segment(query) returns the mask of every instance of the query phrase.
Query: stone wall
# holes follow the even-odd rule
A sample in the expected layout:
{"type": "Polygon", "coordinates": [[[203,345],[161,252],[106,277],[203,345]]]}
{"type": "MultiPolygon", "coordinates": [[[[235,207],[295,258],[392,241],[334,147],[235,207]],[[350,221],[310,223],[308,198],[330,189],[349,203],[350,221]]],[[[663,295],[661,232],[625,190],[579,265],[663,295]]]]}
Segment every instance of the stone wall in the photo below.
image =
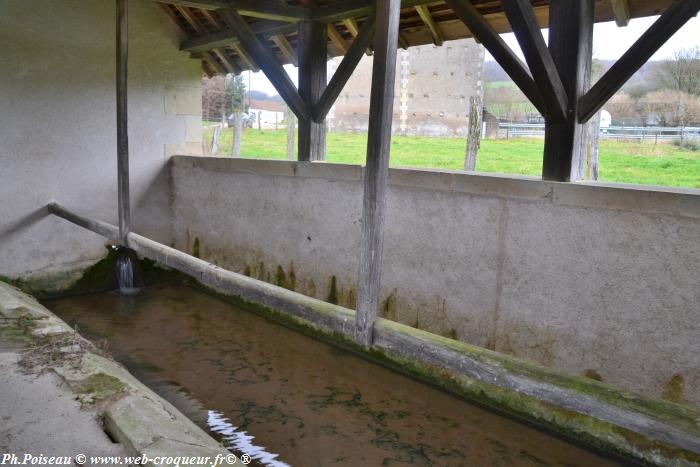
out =
{"type": "MultiPolygon", "coordinates": [[[[115,71],[115,2],[87,0],[3,0],[0,4],[0,149],[0,276],[42,282],[50,288],[72,280],[74,271],[79,271],[105,254],[104,240],[54,217],[48,217],[44,206],[54,200],[86,214],[114,223],[117,217],[115,71]]],[[[129,121],[131,160],[131,196],[135,230],[166,243],[171,242],[169,180],[166,162],[172,154],[201,154],[201,64],[179,50],[180,35],[176,27],[153,1],[132,0],[130,4],[129,121]]]]}
{"type": "MultiPolygon", "coordinates": [[[[582,374],[649,395],[700,406],[700,369],[697,356],[700,333],[700,240],[700,191],[589,184],[561,184],[525,178],[400,169],[391,169],[380,314],[392,320],[578,374],[582,374]]],[[[174,195],[174,230],[176,247],[220,266],[293,289],[307,295],[353,308],[355,303],[362,197],[362,167],[330,164],[176,157],[172,167],[174,195]]]]}
{"type": "MultiPolygon", "coordinates": [[[[484,59],[484,48],[470,39],[446,42],[441,48],[431,45],[412,47],[398,52],[395,91],[393,132],[398,134],[434,136],[466,137],[468,130],[468,110],[470,97],[476,95],[483,97],[482,71],[484,59]]],[[[367,131],[373,57],[365,56],[339,97],[331,115],[330,126],[333,131],[363,132],[367,131]]],[[[336,66],[340,59],[335,59],[336,66]]]]}

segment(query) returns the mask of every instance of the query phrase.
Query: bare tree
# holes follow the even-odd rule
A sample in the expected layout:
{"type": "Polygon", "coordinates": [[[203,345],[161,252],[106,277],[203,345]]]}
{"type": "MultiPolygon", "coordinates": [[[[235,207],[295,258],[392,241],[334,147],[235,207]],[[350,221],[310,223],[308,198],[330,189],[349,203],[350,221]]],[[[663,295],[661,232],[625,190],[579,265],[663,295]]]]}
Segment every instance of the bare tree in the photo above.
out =
{"type": "Polygon", "coordinates": [[[636,101],[629,95],[623,92],[617,92],[606,105],[605,109],[609,111],[614,121],[620,122],[623,124],[634,124],[640,117],[640,113],[637,107],[636,101]]]}
{"type": "Polygon", "coordinates": [[[227,105],[226,98],[226,82],[224,76],[215,76],[211,78],[203,78],[202,83],[202,113],[203,119],[209,121],[224,120],[227,105]]]}
{"type": "Polygon", "coordinates": [[[682,49],[675,51],[672,59],[664,61],[657,66],[656,71],[656,78],[662,87],[674,91],[685,93],[693,96],[700,97],[700,45],[692,48],[682,49]]]}
{"type": "Polygon", "coordinates": [[[219,148],[219,140],[221,132],[226,122],[226,112],[229,105],[226,93],[226,79],[221,76],[215,76],[211,78],[204,78],[202,82],[202,89],[203,93],[202,100],[202,116],[205,121],[212,121],[219,120],[221,124],[214,126],[212,137],[210,143],[206,149],[209,154],[216,155],[219,148]]]}
{"type": "Polygon", "coordinates": [[[700,119],[700,100],[696,97],[687,93],[677,91],[666,90],[649,93],[638,101],[640,109],[644,115],[652,116],[657,124],[661,126],[686,126],[693,123],[697,123],[700,119]]]}

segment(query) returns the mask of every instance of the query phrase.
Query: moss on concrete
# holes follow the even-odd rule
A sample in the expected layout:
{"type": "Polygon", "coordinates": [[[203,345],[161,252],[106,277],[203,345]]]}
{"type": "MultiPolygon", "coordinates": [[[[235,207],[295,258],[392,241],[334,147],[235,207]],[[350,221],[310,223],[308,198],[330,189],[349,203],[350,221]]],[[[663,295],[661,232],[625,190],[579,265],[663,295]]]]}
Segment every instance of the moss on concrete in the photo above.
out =
{"type": "Polygon", "coordinates": [[[588,369],[584,371],[583,376],[589,379],[595,380],[596,381],[603,382],[603,378],[596,370],[592,369],[588,369]]]}
{"type": "Polygon", "coordinates": [[[335,275],[331,277],[329,288],[329,291],[327,296],[326,301],[331,304],[338,305],[339,301],[339,297],[337,283],[337,279],[335,275]]]}
{"type": "Polygon", "coordinates": [[[681,403],[683,398],[684,387],[685,383],[683,375],[677,373],[672,376],[666,381],[662,395],[663,399],[676,403],[681,403]]]}
{"type": "Polygon", "coordinates": [[[79,395],[82,403],[95,403],[109,398],[126,391],[128,387],[123,381],[111,375],[100,372],[91,375],[79,382],[73,391],[79,395]]]}
{"type": "MultiPolygon", "coordinates": [[[[57,289],[52,285],[52,281],[12,279],[0,277],[0,280],[14,286],[38,299],[43,300],[78,295],[107,292],[114,290],[118,287],[116,275],[116,264],[119,253],[111,246],[107,246],[105,257],[83,271],[80,277],[69,286],[57,289]]],[[[149,259],[139,259],[134,252],[129,250],[128,254],[132,255],[136,272],[139,276],[140,282],[146,285],[182,278],[182,274],[163,267],[156,262],[149,259]]]]}
{"type": "Polygon", "coordinates": [[[607,384],[532,363],[484,349],[459,341],[446,338],[389,321],[383,321],[382,326],[393,328],[395,332],[411,334],[418,338],[466,355],[475,360],[494,366],[500,367],[512,374],[518,375],[533,380],[551,384],[555,386],[592,396],[602,401],[625,409],[652,417],[700,437],[700,423],[698,417],[698,413],[686,407],[665,401],[653,399],[625,391],[607,384]]]}
{"type": "Polygon", "coordinates": [[[192,255],[196,258],[201,258],[201,243],[199,238],[198,237],[194,239],[192,250],[192,255]]]}

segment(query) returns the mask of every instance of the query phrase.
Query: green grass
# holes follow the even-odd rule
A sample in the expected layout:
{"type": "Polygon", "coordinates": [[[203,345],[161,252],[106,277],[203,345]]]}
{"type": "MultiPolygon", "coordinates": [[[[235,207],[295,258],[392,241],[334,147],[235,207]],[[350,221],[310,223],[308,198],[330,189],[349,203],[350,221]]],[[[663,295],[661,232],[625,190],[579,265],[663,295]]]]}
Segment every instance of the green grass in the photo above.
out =
{"type": "MultiPolygon", "coordinates": [[[[601,141],[600,180],[621,183],[700,188],[700,152],[679,148],[670,144],[661,144],[607,141],[601,141]]],[[[442,138],[395,136],[392,140],[391,166],[462,170],[464,162],[465,140],[456,138],[442,138]]],[[[482,142],[477,164],[477,172],[516,174],[537,176],[541,174],[543,139],[486,140],[482,142]]],[[[242,158],[286,159],[286,131],[258,131],[253,129],[245,131],[242,146],[242,158]]],[[[328,137],[327,162],[353,164],[364,164],[366,145],[366,134],[329,133],[328,137]]],[[[227,130],[221,136],[219,155],[229,155],[231,140],[231,132],[227,130]]],[[[211,130],[205,130],[205,140],[211,140],[211,130]]]]}

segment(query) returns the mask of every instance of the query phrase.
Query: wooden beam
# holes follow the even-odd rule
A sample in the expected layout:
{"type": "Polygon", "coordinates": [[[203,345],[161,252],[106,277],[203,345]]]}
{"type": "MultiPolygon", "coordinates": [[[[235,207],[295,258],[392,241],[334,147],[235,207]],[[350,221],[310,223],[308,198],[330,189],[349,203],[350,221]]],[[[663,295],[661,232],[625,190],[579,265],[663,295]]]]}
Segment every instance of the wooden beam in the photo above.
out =
{"type": "Polygon", "coordinates": [[[343,55],[347,53],[350,47],[345,39],[342,35],[337,29],[333,23],[329,23],[327,27],[327,33],[331,40],[337,48],[343,55]]]}
{"type": "Polygon", "coordinates": [[[259,66],[281,96],[299,119],[309,118],[311,113],[297,91],[293,83],[282,66],[275,57],[259,40],[243,18],[233,10],[221,10],[220,13],[230,29],[237,33],[242,49],[246,51],[259,66]]]}
{"type": "Polygon", "coordinates": [[[630,12],[628,0],[610,0],[612,9],[615,19],[616,23],[618,27],[624,27],[628,26],[630,19],[630,12]]]}
{"type": "Polygon", "coordinates": [[[545,115],[546,120],[553,121],[566,121],[566,112],[568,105],[566,93],[551,55],[542,35],[535,13],[529,0],[502,0],[501,2],[512,28],[524,54],[531,73],[540,90],[547,111],[545,115]]]}
{"type": "Polygon", "coordinates": [[[342,20],[343,23],[353,37],[356,37],[359,33],[359,29],[357,23],[355,19],[349,18],[351,19],[346,19],[342,20]]]}
{"type": "MultiPolygon", "coordinates": [[[[228,71],[225,65],[229,64],[225,54],[218,48],[214,48],[211,53],[207,51],[202,52],[202,56],[212,70],[220,74],[225,75],[228,71]],[[214,53],[221,58],[223,65],[214,57],[214,53]]],[[[201,24],[188,7],[180,5],[175,5],[175,7],[182,16],[195,31],[198,34],[205,34],[207,31],[201,24]]]]}
{"type": "MultiPolygon", "coordinates": [[[[294,65],[294,66],[298,66],[297,56],[293,48],[287,39],[285,35],[279,34],[280,35],[275,35],[271,38],[273,42],[278,48],[283,57],[290,63],[294,65]]],[[[283,5],[287,5],[286,0],[277,0],[277,2],[283,5]]]]}
{"type": "Polygon", "coordinates": [[[155,0],[163,3],[167,3],[177,5],[202,9],[216,10],[221,9],[235,9],[239,15],[269,20],[292,22],[297,22],[310,19],[310,13],[309,9],[290,5],[273,0],[162,0],[155,0]]]}
{"type": "Polygon", "coordinates": [[[294,65],[294,66],[298,66],[297,54],[296,53],[291,45],[284,35],[276,35],[271,37],[271,39],[276,46],[277,46],[285,60],[294,65]]]}
{"type": "MultiPolygon", "coordinates": [[[[299,23],[299,94],[310,110],[319,101],[327,84],[327,46],[328,42],[326,24],[318,21],[299,23]]],[[[324,161],[326,157],[326,133],[324,120],[315,121],[310,114],[303,118],[299,117],[298,128],[298,157],[300,161],[324,161]]]]}
{"type": "Polygon", "coordinates": [[[129,149],[128,126],[128,0],[116,0],[117,15],[116,36],[116,112],[117,134],[117,157],[118,203],[119,243],[125,247],[128,243],[127,238],[131,228],[130,194],[129,177],[129,149]]]}
{"type": "MultiPolygon", "coordinates": [[[[343,23],[348,30],[354,38],[359,34],[359,30],[357,22],[355,19],[349,18],[351,19],[346,19],[342,20],[343,23]]],[[[373,54],[372,46],[370,45],[365,53],[369,56],[373,54]]]]}
{"type": "MultiPolygon", "coordinates": [[[[212,51],[224,64],[228,72],[238,75],[243,71],[238,64],[231,58],[228,55],[223,48],[214,48],[212,51]]],[[[202,14],[209,23],[214,26],[215,29],[220,29],[224,27],[224,24],[215,17],[210,10],[201,10],[202,14]]]]}
{"type": "Polygon", "coordinates": [[[547,120],[545,127],[545,142],[542,175],[543,179],[563,182],[580,179],[578,171],[579,162],[586,146],[586,134],[584,126],[578,122],[576,115],[579,98],[586,92],[590,85],[592,63],[594,8],[594,0],[578,0],[574,2],[552,2],[550,6],[549,31],[549,44],[551,55],[566,92],[568,105],[565,120],[547,120]]]}
{"type": "MultiPolygon", "coordinates": [[[[311,19],[328,22],[341,21],[345,19],[363,17],[369,15],[373,10],[377,0],[340,0],[329,4],[318,7],[311,10],[311,19]]],[[[401,8],[413,8],[417,6],[435,3],[436,0],[403,0],[401,3],[401,8]]]]}
{"type": "Polygon", "coordinates": [[[440,30],[438,25],[435,21],[430,12],[428,6],[424,5],[420,5],[415,7],[415,8],[421,19],[430,32],[431,36],[433,37],[433,41],[435,45],[440,46],[444,43],[444,36],[440,30]]]}
{"type": "Polygon", "coordinates": [[[516,55],[493,28],[474,7],[469,0],[444,0],[451,7],[458,17],[469,29],[472,33],[484,46],[525,95],[533,104],[541,114],[546,115],[546,108],[538,87],[525,65],[516,55]]]}
{"type": "Polygon", "coordinates": [[[229,8],[231,3],[227,0],[152,0],[159,3],[164,4],[178,5],[206,10],[216,10],[222,8],[229,8]]]}
{"type": "Polygon", "coordinates": [[[700,11],[700,0],[676,0],[654,23],[581,99],[578,114],[580,122],[587,122],[669,39],[684,25],[700,11]]]}
{"type": "Polygon", "coordinates": [[[355,70],[367,48],[372,41],[375,33],[375,26],[376,18],[372,14],[363,25],[349,50],[341,62],[321,97],[314,107],[312,112],[314,120],[318,122],[323,121],[335,102],[355,70]]]}
{"type": "Polygon", "coordinates": [[[260,67],[256,64],[254,60],[240,44],[235,44],[230,46],[239,57],[239,59],[243,62],[244,66],[253,71],[256,72],[260,71],[260,67]]]}
{"type": "Polygon", "coordinates": [[[365,16],[371,12],[376,0],[341,0],[329,4],[325,6],[321,6],[313,9],[311,13],[312,19],[320,21],[333,22],[365,16]]]}
{"type": "MultiPolygon", "coordinates": [[[[230,46],[239,43],[236,31],[229,29],[194,38],[190,38],[183,41],[180,46],[180,50],[194,53],[211,50],[212,48],[230,46]]],[[[260,20],[249,25],[250,29],[262,40],[269,36],[296,32],[297,28],[296,24],[282,23],[274,21],[260,20]]]]}
{"type": "Polygon", "coordinates": [[[401,6],[400,0],[377,0],[377,23],[375,37],[375,49],[370,103],[367,157],[363,180],[364,188],[360,258],[358,277],[358,290],[356,320],[356,340],[360,345],[368,346],[372,345],[374,324],[378,313],[383,252],[385,215],[388,181],[388,173],[392,128],[399,23],[401,6]]]}

